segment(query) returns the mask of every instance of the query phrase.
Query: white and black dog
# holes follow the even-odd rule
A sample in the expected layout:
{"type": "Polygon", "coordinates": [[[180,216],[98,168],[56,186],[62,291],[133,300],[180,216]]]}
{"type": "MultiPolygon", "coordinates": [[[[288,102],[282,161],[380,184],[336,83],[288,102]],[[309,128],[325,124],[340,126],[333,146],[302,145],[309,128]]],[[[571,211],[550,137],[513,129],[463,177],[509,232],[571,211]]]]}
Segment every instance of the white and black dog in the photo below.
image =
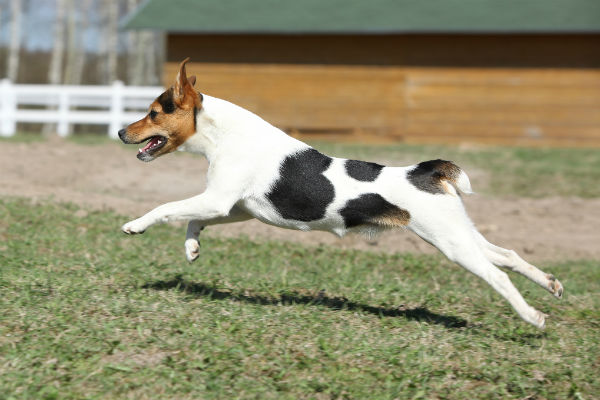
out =
{"type": "Polygon", "coordinates": [[[147,143],[136,156],[145,162],[178,149],[204,155],[209,162],[206,191],[189,199],[167,203],[124,225],[121,229],[128,234],[143,233],[147,228],[157,223],[181,220],[189,221],[185,243],[186,256],[190,262],[199,257],[199,235],[204,226],[254,219],[288,229],[328,231],[340,236],[350,232],[373,234],[390,228],[406,228],[438,248],[447,257],[486,281],[511,304],[522,319],[540,328],[544,327],[545,315],[527,304],[504,272],[498,266],[520,273],[560,299],[564,289],[557,279],[523,260],[515,252],[492,245],[478,232],[467,215],[459,194],[471,192],[470,182],[464,171],[450,161],[433,160],[406,167],[387,167],[375,163],[330,157],[291,137],[254,114],[229,102],[201,94],[194,89],[195,77],[187,78],[185,67],[186,60],[182,62],[174,84],[151,104],[148,115],[118,132],[124,143],[147,143]]]}

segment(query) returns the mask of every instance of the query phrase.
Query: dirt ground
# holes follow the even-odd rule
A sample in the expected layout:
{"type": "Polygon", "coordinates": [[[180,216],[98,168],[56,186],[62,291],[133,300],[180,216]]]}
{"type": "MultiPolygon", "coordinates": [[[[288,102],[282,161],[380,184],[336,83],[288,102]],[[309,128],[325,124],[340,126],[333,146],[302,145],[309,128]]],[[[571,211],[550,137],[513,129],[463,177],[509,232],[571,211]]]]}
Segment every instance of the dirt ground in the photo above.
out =
{"type": "MultiPolygon", "coordinates": [[[[132,219],[165,202],[181,199],[198,194],[204,189],[207,164],[202,157],[184,154],[169,155],[147,164],[136,160],[136,149],[119,144],[83,145],[54,138],[48,141],[29,143],[0,142],[0,196],[21,196],[36,199],[48,199],[73,202],[87,208],[113,210],[132,219]]],[[[600,199],[563,198],[557,197],[539,199],[519,198],[497,198],[481,195],[465,197],[467,210],[480,231],[493,243],[516,251],[527,259],[536,261],[590,259],[600,259],[600,250],[598,230],[600,223],[600,199]]],[[[239,223],[208,228],[212,233],[225,236],[247,235],[252,238],[286,240],[314,245],[323,244],[341,247],[395,252],[401,251],[433,253],[435,249],[410,232],[389,231],[371,243],[359,236],[352,235],[341,239],[324,232],[298,232],[272,227],[254,220],[239,223]]],[[[469,171],[475,191],[478,183],[487,175],[479,171],[469,171]]],[[[182,247],[186,229],[182,228],[182,247]]],[[[120,234],[119,227],[115,225],[115,234],[120,234]]],[[[400,159],[395,165],[403,165],[400,159]]]]}

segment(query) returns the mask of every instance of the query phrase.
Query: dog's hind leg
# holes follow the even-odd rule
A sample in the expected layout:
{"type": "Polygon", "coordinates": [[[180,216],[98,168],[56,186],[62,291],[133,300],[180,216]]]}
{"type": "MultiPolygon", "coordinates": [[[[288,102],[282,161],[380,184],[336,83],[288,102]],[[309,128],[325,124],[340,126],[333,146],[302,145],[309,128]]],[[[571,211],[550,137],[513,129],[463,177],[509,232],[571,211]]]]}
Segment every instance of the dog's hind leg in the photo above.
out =
{"type": "Polygon", "coordinates": [[[551,274],[546,273],[522,259],[515,251],[506,249],[492,244],[486,240],[483,235],[474,229],[475,236],[481,248],[489,261],[496,265],[518,273],[526,277],[551,293],[557,298],[561,298],[564,290],[562,284],[551,274]]]}
{"type": "Polygon", "coordinates": [[[414,225],[408,227],[424,239],[435,246],[450,259],[484,280],[495,290],[507,300],[523,320],[539,328],[543,328],[545,324],[545,314],[528,305],[522,296],[514,286],[506,273],[500,270],[489,261],[476,241],[468,217],[453,219],[452,220],[444,219],[438,220],[433,230],[414,225]]]}
{"type": "Polygon", "coordinates": [[[189,262],[195,261],[199,256],[199,252],[200,248],[199,239],[200,232],[206,227],[204,226],[237,222],[254,218],[235,205],[227,216],[226,216],[204,221],[200,220],[193,220],[189,221],[186,232],[185,249],[186,257],[189,262]]]}

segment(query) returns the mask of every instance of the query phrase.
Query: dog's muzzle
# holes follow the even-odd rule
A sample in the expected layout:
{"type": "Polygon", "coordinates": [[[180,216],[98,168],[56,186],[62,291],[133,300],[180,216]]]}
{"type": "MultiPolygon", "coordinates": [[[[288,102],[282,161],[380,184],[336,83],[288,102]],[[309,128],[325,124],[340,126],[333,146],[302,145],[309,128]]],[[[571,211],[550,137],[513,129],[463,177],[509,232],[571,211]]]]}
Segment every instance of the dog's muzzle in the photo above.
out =
{"type": "Polygon", "coordinates": [[[122,129],[118,131],[118,135],[121,140],[125,143],[128,143],[126,139],[126,129],[122,129]]]}

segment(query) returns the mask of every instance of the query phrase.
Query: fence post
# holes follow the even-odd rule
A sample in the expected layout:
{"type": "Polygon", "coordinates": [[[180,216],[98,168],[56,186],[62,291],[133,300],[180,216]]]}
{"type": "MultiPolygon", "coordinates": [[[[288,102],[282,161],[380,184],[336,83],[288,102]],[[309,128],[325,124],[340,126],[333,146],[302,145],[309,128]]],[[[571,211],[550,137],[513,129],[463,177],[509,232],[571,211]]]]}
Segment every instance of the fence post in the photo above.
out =
{"type": "Polygon", "coordinates": [[[12,136],[16,133],[16,122],[15,118],[16,108],[16,94],[12,86],[11,81],[7,79],[3,79],[0,83],[0,135],[5,137],[12,136]]]}
{"type": "Polygon", "coordinates": [[[57,132],[60,137],[64,137],[68,136],[69,132],[69,93],[67,88],[63,87],[59,94],[59,102],[58,111],[59,121],[57,127],[57,132]]]}
{"type": "Polygon", "coordinates": [[[118,80],[113,82],[112,86],[112,90],[110,112],[110,121],[108,133],[109,137],[114,138],[114,139],[118,138],[118,131],[122,128],[123,98],[123,82],[118,80]]]}

